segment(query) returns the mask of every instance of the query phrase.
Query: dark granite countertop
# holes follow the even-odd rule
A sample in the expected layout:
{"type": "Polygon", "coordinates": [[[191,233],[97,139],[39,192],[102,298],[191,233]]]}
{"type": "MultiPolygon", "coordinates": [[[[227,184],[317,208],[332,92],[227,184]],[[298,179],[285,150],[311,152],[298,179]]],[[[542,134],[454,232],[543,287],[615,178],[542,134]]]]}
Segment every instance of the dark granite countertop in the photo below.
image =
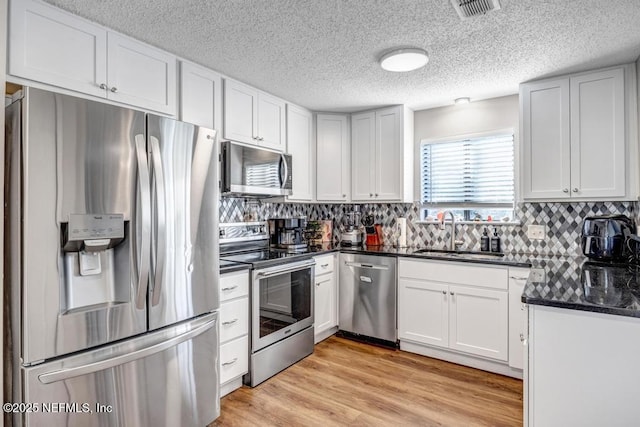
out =
{"type": "Polygon", "coordinates": [[[467,263],[474,263],[500,265],[516,267],[523,267],[527,268],[531,266],[530,255],[506,253],[500,256],[484,253],[453,253],[443,252],[419,253],[418,251],[426,249],[421,247],[405,247],[383,246],[375,247],[340,247],[339,250],[346,253],[359,253],[375,255],[386,255],[408,257],[420,259],[442,260],[467,263]]]}
{"type": "Polygon", "coordinates": [[[634,317],[640,317],[640,270],[634,266],[619,264],[618,265],[593,262],[583,256],[569,257],[556,256],[558,257],[532,258],[532,271],[523,292],[522,301],[528,304],[538,305],[634,317]]]}
{"type": "Polygon", "coordinates": [[[248,270],[250,267],[250,265],[231,261],[223,260],[219,260],[220,265],[219,270],[220,274],[223,274],[243,270],[248,270]]]}

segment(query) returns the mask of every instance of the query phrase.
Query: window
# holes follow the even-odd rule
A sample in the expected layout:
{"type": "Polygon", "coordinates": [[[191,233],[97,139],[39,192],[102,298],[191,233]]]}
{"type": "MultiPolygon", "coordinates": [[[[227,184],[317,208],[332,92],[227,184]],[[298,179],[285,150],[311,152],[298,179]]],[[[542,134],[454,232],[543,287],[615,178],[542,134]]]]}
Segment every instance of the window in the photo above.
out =
{"type": "Polygon", "coordinates": [[[492,135],[444,141],[423,141],[420,146],[421,166],[421,185],[422,219],[435,220],[438,212],[446,209],[451,210],[460,221],[487,220],[499,221],[505,219],[512,221],[514,202],[514,142],[513,133],[497,133],[492,135]]]}

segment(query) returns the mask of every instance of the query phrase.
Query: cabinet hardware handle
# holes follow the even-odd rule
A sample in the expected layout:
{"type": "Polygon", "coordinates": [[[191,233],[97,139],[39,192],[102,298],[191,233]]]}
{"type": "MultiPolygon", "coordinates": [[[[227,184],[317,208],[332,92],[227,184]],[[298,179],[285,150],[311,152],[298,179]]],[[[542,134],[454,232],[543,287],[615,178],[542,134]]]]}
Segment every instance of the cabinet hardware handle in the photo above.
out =
{"type": "Polygon", "coordinates": [[[109,89],[108,88],[108,87],[105,83],[101,83],[103,84],[100,84],[99,88],[105,90],[109,89]]]}
{"type": "Polygon", "coordinates": [[[235,289],[239,286],[237,285],[232,285],[234,286],[226,287],[225,287],[220,290],[225,291],[230,291],[235,289]]]}
{"type": "Polygon", "coordinates": [[[524,334],[522,333],[520,333],[520,341],[523,342],[525,341],[524,334]]]}
{"type": "Polygon", "coordinates": [[[568,193],[569,192],[568,188],[564,188],[562,191],[565,193],[568,193]]]}
{"type": "Polygon", "coordinates": [[[226,366],[231,365],[237,362],[238,358],[237,357],[227,362],[222,363],[223,366],[226,366]]]}
{"type": "Polygon", "coordinates": [[[256,136],[252,136],[253,141],[254,140],[258,140],[258,137],[256,136]]]}
{"type": "Polygon", "coordinates": [[[378,197],[378,193],[375,193],[375,197],[378,197]]]}
{"type": "Polygon", "coordinates": [[[234,319],[229,321],[225,321],[221,323],[224,325],[230,325],[235,323],[240,319],[236,318],[234,319]]]}
{"type": "Polygon", "coordinates": [[[512,276],[508,276],[512,279],[517,280],[526,280],[529,278],[527,277],[522,277],[512,276]]]}
{"type": "Polygon", "coordinates": [[[573,188],[573,192],[576,193],[579,191],[578,188],[573,188]]]}
{"type": "Polygon", "coordinates": [[[321,267],[324,268],[328,267],[329,265],[327,262],[326,264],[322,264],[321,267]]]}
{"type": "Polygon", "coordinates": [[[263,137],[259,137],[258,139],[259,141],[263,141],[265,139],[263,137]]]}
{"type": "Polygon", "coordinates": [[[442,291],[443,295],[446,295],[447,292],[444,290],[442,291]]]}
{"type": "Polygon", "coordinates": [[[372,197],[373,197],[373,193],[370,193],[369,196],[372,197]]]}
{"type": "Polygon", "coordinates": [[[109,90],[113,93],[116,93],[118,89],[116,88],[118,87],[113,87],[109,90]]]}
{"type": "Polygon", "coordinates": [[[454,292],[452,291],[450,291],[450,295],[453,296],[454,294],[454,292]]]}
{"type": "Polygon", "coordinates": [[[345,198],[346,198],[346,194],[342,194],[342,197],[345,198]]]}

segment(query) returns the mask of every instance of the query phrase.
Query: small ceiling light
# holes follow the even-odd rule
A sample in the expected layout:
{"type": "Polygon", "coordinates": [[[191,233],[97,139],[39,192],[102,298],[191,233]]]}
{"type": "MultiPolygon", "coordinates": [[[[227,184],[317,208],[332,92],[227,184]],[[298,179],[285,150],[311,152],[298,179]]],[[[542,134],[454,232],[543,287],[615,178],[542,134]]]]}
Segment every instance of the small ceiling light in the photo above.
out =
{"type": "Polygon", "coordinates": [[[381,67],[385,70],[395,72],[406,72],[418,69],[426,65],[428,61],[427,51],[417,48],[406,48],[404,49],[397,49],[384,54],[380,60],[381,67]]]}
{"type": "Polygon", "coordinates": [[[470,102],[470,98],[468,97],[462,97],[454,100],[454,101],[456,105],[467,104],[470,102]]]}

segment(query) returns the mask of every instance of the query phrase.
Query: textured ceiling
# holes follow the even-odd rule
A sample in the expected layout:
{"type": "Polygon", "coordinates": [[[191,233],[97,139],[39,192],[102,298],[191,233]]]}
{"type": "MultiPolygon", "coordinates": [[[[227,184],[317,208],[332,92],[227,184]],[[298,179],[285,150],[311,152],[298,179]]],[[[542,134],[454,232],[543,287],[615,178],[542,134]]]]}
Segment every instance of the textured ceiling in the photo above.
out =
{"type": "Polygon", "coordinates": [[[465,96],[475,100],[517,93],[518,83],[540,77],[635,61],[640,55],[640,0],[501,0],[502,9],[483,16],[461,21],[448,0],[70,0],[45,0],[50,3],[288,100],[317,111],[354,111],[391,104],[405,104],[416,110],[451,104],[454,98],[465,96]],[[429,52],[430,60],[426,67],[409,73],[396,74],[382,70],[377,61],[382,54],[393,47],[422,47],[429,52]]]}

